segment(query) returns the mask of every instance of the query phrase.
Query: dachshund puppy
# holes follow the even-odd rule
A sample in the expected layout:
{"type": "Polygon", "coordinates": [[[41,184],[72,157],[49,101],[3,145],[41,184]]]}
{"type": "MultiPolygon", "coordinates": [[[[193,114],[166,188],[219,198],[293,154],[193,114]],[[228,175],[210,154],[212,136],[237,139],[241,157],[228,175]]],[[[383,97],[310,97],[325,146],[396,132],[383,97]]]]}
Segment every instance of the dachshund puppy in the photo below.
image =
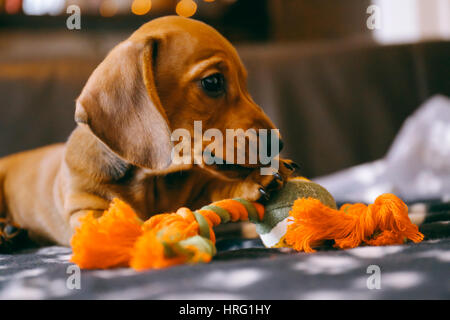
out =
{"type": "MultiPolygon", "coordinates": [[[[90,77],[76,102],[75,119],[78,125],[65,144],[58,144],[10,156],[0,160],[0,215],[27,230],[34,241],[69,245],[71,237],[80,217],[92,210],[100,216],[115,196],[129,203],[143,220],[161,212],[172,212],[183,205],[195,209],[210,202],[233,197],[242,197],[254,202],[268,193],[268,189],[280,187],[294,169],[288,160],[279,160],[279,170],[273,175],[261,175],[261,164],[228,165],[196,163],[172,164],[174,142],[171,137],[172,130],[182,128],[194,136],[194,121],[201,121],[204,130],[215,128],[223,132],[229,129],[275,129],[274,125],[250,96],[246,88],[246,72],[233,46],[214,29],[198,21],[174,16],[156,19],[144,25],[112,50],[90,77]]],[[[225,158],[225,150],[219,155],[225,158]]],[[[236,143],[233,148],[242,148],[236,143]]]]}

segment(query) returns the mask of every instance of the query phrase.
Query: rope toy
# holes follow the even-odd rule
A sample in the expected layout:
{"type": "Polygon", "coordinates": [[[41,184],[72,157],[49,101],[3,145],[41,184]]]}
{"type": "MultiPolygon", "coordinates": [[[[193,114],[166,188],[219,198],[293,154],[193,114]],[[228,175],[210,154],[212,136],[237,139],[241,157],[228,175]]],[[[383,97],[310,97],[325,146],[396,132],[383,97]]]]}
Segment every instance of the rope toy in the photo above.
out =
{"type": "Polygon", "coordinates": [[[115,198],[112,202],[109,209],[98,219],[91,213],[81,218],[81,226],[76,231],[71,242],[73,253],[71,261],[85,269],[101,269],[130,266],[136,270],[155,269],[163,268],[179,264],[209,262],[216,253],[213,227],[226,222],[245,221],[249,220],[253,222],[262,220],[264,213],[264,207],[258,203],[252,203],[242,199],[232,199],[219,201],[196,211],[192,211],[187,208],[179,208],[176,213],[168,213],[156,215],[144,222],[136,214],[129,205],[119,199],[115,198]]]}
{"type": "Polygon", "coordinates": [[[129,205],[119,199],[114,199],[106,212],[99,219],[92,213],[81,218],[81,226],[76,230],[71,243],[73,251],[71,261],[85,269],[102,269],[118,267],[131,267],[136,270],[159,269],[181,264],[208,263],[216,253],[214,227],[222,223],[241,221],[249,221],[255,223],[262,240],[266,247],[288,247],[298,251],[311,252],[325,240],[334,240],[334,246],[341,249],[353,248],[362,244],[369,245],[382,245],[401,244],[407,239],[417,242],[422,241],[424,237],[408,217],[408,209],[404,202],[393,194],[384,194],[378,197],[374,203],[367,206],[363,204],[343,205],[338,211],[333,198],[326,189],[305,179],[296,178],[289,180],[285,187],[275,194],[265,208],[261,204],[240,199],[229,199],[216,202],[195,211],[185,208],[178,209],[176,213],[167,213],[156,215],[143,222],[129,205]]]}

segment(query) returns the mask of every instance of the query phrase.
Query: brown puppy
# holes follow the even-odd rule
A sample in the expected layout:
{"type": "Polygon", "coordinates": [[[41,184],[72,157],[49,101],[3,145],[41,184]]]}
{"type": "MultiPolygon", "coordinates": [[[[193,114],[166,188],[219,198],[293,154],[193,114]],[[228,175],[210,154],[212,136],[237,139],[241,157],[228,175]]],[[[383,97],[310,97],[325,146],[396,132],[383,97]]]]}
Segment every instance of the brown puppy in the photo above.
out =
{"type": "Polygon", "coordinates": [[[202,121],[203,129],[216,128],[224,132],[228,129],[273,129],[274,125],[257,105],[253,102],[246,89],[246,72],[235,50],[230,43],[212,28],[198,21],[179,17],[163,17],[145,24],[126,40],[115,47],[92,74],[77,101],[75,117],[78,124],[68,142],[10,156],[0,160],[0,216],[5,216],[29,231],[31,237],[35,240],[69,245],[71,237],[80,217],[90,211],[101,213],[107,208],[112,198],[118,197],[131,204],[143,220],[154,214],[173,211],[182,206],[197,208],[212,201],[233,197],[243,197],[253,201],[261,197],[261,189],[276,181],[278,187],[293,170],[288,162],[281,161],[278,175],[261,175],[258,165],[226,166],[197,164],[176,165],[170,162],[172,149],[171,130],[182,128],[194,135],[194,120],[202,121]]]}

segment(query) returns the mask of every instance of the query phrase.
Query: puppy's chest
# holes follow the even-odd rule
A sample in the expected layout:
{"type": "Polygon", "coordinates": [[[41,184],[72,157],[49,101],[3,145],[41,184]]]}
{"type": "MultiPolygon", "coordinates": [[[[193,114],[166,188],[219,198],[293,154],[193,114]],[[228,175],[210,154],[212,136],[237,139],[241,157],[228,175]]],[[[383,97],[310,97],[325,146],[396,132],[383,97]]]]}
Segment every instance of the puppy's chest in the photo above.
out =
{"type": "Polygon", "coordinates": [[[127,201],[138,211],[143,218],[147,218],[155,214],[175,211],[181,207],[188,207],[192,209],[196,209],[209,203],[207,188],[208,180],[191,171],[173,173],[163,176],[145,176],[139,173],[131,180],[127,184],[126,190],[122,190],[121,195],[127,201]]]}

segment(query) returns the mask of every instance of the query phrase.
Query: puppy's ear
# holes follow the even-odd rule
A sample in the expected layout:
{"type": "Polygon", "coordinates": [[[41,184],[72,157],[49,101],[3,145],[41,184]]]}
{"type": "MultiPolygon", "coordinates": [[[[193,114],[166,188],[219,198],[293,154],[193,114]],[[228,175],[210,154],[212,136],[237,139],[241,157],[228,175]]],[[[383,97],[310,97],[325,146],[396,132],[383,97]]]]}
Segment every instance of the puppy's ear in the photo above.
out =
{"type": "Polygon", "coordinates": [[[129,40],[120,44],[112,50],[102,63],[98,66],[89,79],[77,101],[75,116],[76,122],[81,125],[87,125],[94,134],[115,153],[128,162],[137,166],[158,170],[170,166],[172,145],[167,117],[159,99],[154,80],[154,71],[157,46],[156,41],[134,42],[129,40]]]}

